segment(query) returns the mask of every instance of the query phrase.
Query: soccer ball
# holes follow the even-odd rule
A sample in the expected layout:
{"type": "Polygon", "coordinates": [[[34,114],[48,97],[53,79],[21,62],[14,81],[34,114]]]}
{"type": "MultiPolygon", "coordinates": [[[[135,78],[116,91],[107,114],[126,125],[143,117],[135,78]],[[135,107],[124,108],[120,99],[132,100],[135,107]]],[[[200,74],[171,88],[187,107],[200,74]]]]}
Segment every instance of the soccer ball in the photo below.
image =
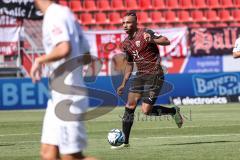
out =
{"type": "Polygon", "coordinates": [[[123,132],[121,130],[117,129],[112,129],[108,134],[108,138],[107,136],[109,144],[113,146],[119,146],[125,142],[125,136],[123,132]]]}

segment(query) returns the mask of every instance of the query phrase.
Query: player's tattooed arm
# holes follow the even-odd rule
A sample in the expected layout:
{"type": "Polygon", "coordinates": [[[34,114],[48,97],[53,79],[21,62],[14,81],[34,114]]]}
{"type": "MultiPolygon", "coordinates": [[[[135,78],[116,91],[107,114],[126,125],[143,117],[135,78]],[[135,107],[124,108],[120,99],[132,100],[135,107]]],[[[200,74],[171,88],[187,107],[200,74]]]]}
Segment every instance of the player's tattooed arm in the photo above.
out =
{"type": "Polygon", "coordinates": [[[163,36],[159,37],[161,38],[153,39],[156,44],[164,46],[169,45],[170,45],[170,41],[168,40],[169,39],[163,36]]]}
{"type": "Polygon", "coordinates": [[[236,58],[240,58],[240,51],[236,52],[233,52],[233,57],[236,58]]]}
{"type": "Polygon", "coordinates": [[[170,45],[170,42],[167,37],[165,37],[159,34],[154,32],[151,30],[146,30],[144,33],[144,39],[150,43],[156,43],[158,45],[164,45],[162,46],[170,45]]]}

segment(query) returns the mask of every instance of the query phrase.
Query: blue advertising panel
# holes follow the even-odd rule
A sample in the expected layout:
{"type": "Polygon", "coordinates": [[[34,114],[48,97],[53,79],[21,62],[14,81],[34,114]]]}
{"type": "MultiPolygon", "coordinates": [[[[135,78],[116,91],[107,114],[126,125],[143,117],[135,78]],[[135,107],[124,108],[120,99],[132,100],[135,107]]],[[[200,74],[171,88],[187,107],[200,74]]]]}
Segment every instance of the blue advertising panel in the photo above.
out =
{"type": "Polygon", "coordinates": [[[186,65],[184,69],[184,73],[207,73],[218,72],[222,72],[223,70],[223,60],[222,56],[206,56],[196,57],[190,56],[192,57],[189,57],[186,65]]]}
{"type": "Polygon", "coordinates": [[[46,107],[46,103],[49,95],[48,88],[48,83],[47,79],[43,79],[41,82],[34,84],[30,81],[32,80],[27,78],[23,79],[18,79],[12,78],[14,79],[0,79],[0,105],[0,109],[25,109],[44,108],[46,107]]]}
{"type": "Polygon", "coordinates": [[[236,95],[240,94],[240,75],[236,73],[221,73],[223,74],[218,74],[210,75],[212,74],[202,75],[193,75],[192,77],[195,94],[193,95],[198,96],[212,96],[216,95],[220,96],[231,95],[236,95]]]}
{"type": "MultiPolygon", "coordinates": [[[[239,96],[240,94],[240,72],[236,72],[234,73],[222,73],[188,74],[168,74],[165,79],[166,81],[162,89],[161,96],[158,97],[157,103],[162,104],[166,104],[170,103],[170,97],[195,97],[218,96],[232,96],[230,95],[239,96]]],[[[47,103],[48,95],[49,97],[48,88],[48,80],[44,79],[38,83],[33,84],[30,79],[0,79],[0,110],[21,109],[30,109],[45,108],[47,103]]],[[[116,93],[116,88],[120,85],[122,78],[121,76],[117,76],[111,77],[104,76],[102,77],[100,76],[95,79],[87,79],[87,87],[91,89],[89,93],[90,101],[90,106],[99,106],[99,99],[105,102],[104,104],[109,106],[118,104],[119,105],[125,105],[127,97],[129,82],[124,92],[123,96],[118,96],[116,93]],[[94,90],[102,91],[102,95],[95,95],[99,92],[94,93],[94,90]],[[114,96],[109,97],[109,93],[114,96]],[[99,98],[97,100],[93,98],[99,98]]]]}

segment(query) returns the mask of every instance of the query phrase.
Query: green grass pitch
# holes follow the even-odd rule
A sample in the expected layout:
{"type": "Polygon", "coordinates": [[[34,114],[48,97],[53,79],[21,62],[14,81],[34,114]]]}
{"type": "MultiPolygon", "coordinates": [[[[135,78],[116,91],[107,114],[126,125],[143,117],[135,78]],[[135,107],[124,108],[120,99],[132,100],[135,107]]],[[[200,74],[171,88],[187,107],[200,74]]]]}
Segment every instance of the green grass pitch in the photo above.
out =
{"type": "MultiPolygon", "coordinates": [[[[179,129],[171,118],[167,116],[160,117],[147,117],[140,113],[139,106],[136,112],[135,121],[132,130],[130,142],[132,148],[117,151],[110,150],[110,146],[107,141],[107,134],[110,129],[115,128],[121,129],[121,118],[124,108],[122,107],[115,108],[112,112],[98,118],[86,122],[88,134],[88,140],[89,144],[85,154],[95,156],[102,160],[131,160],[135,159],[140,160],[222,160],[239,160],[240,146],[240,104],[229,104],[225,105],[181,106],[185,121],[183,128],[179,129]]],[[[0,111],[0,160],[39,160],[39,142],[42,122],[44,111],[40,110],[25,110],[23,111],[0,111]]]]}

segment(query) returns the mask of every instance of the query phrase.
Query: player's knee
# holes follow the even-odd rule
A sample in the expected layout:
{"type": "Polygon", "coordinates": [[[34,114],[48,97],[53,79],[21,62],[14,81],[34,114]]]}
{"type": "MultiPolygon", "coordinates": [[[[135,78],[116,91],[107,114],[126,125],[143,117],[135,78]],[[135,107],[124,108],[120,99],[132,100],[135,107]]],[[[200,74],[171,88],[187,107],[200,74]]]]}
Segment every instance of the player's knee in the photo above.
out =
{"type": "Polygon", "coordinates": [[[94,157],[87,157],[82,160],[98,160],[94,157]]]}
{"type": "Polygon", "coordinates": [[[50,153],[42,150],[41,149],[40,154],[41,160],[56,160],[57,158],[57,157],[50,153]]]}
{"type": "Polygon", "coordinates": [[[152,109],[152,105],[151,105],[147,103],[143,102],[141,108],[142,113],[146,115],[149,115],[150,114],[152,109]]]}
{"type": "Polygon", "coordinates": [[[77,153],[65,155],[62,155],[61,160],[85,160],[89,160],[85,158],[87,157],[83,156],[84,155],[80,152],[77,153]]]}
{"type": "Polygon", "coordinates": [[[135,101],[129,101],[126,106],[126,107],[131,109],[135,109],[137,104],[135,101]]]}
{"type": "Polygon", "coordinates": [[[148,115],[150,114],[151,110],[152,109],[148,108],[142,107],[141,110],[143,114],[148,115]]]}
{"type": "Polygon", "coordinates": [[[41,152],[40,154],[41,160],[56,160],[56,157],[54,157],[48,154],[44,153],[41,152]]]}

